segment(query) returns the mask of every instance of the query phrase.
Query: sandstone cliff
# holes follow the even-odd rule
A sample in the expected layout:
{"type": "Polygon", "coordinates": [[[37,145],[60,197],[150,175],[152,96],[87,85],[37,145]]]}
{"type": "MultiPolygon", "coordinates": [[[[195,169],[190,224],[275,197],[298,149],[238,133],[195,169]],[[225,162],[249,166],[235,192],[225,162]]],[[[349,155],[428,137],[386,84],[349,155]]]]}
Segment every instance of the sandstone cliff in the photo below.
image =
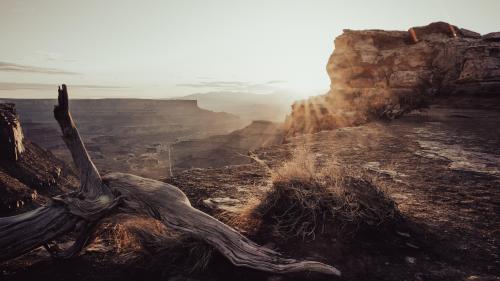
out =
{"type": "Polygon", "coordinates": [[[424,106],[432,96],[453,96],[466,94],[479,95],[498,95],[500,88],[500,33],[492,33],[482,36],[477,33],[442,22],[436,22],[426,26],[411,28],[407,31],[364,30],[360,31],[344,30],[343,34],[335,39],[335,49],[329,60],[326,68],[331,81],[330,91],[324,95],[293,103],[291,115],[286,118],[287,135],[293,135],[362,124],[377,118],[394,118],[414,109],[424,106]]]}

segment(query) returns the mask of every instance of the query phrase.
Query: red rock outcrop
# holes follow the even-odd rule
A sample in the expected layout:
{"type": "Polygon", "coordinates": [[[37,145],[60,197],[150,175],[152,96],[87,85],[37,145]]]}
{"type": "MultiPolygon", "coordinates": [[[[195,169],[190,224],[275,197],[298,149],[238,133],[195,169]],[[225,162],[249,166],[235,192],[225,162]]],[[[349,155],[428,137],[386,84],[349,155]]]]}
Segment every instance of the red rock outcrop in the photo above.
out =
{"type": "Polygon", "coordinates": [[[24,136],[13,104],[0,104],[0,159],[5,159],[14,161],[18,159],[21,153],[23,153],[25,149],[23,143],[24,136]]]}
{"type": "Polygon", "coordinates": [[[0,216],[12,215],[30,208],[37,204],[46,203],[51,196],[70,190],[75,189],[78,185],[78,180],[71,168],[48,152],[28,140],[24,139],[22,128],[17,115],[14,104],[8,103],[0,103],[0,216]]]}
{"type": "Polygon", "coordinates": [[[335,49],[329,60],[326,68],[331,81],[330,91],[324,95],[297,102],[292,105],[292,112],[286,121],[287,136],[362,124],[378,118],[395,118],[407,112],[425,105],[432,96],[451,96],[463,94],[486,95],[500,93],[500,33],[492,33],[482,36],[477,33],[442,22],[437,22],[421,27],[414,27],[407,31],[364,30],[360,31],[344,30],[343,34],[335,39],[335,49]]]}

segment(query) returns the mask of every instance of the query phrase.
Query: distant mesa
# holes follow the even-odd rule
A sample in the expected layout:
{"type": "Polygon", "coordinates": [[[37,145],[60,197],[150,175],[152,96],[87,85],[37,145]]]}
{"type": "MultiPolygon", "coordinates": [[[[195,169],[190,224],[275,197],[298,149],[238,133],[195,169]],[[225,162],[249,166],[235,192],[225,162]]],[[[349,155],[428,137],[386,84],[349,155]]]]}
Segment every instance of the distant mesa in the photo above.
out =
{"type": "Polygon", "coordinates": [[[248,123],[256,119],[267,120],[277,122],[282,122],[289,111],[289,106],[294,100],[294,98],[286,92],[276,92],[268,94],[258,94],[246,92],[233,92],[222,91],[218,92],[199,93],[181,97],[183,99],[194,99],[198,101],[198,106],[202,108],[219,112],[225,112],[237,115],[248,123]]]}
{"type": "Polygon", "coordinates": [[[331,81],[330,91],[324,95],[297,102],[293,105],[291,114],[287,117],[286,128],[288,136],[305,133],[310,133],[342,127],[359,125],[377,119],[392,119],[417,108],[424,107],[434,97],[453,97],[463,95],[497,97],[500,92],[500,32],[492,33],[482,36],[478,33],[443,22],[437,22],[424,26],[411,28],[407,31],[361,30],[346,30],[335,39],[335,49],[327,64],[327,71],[331,81]]]}

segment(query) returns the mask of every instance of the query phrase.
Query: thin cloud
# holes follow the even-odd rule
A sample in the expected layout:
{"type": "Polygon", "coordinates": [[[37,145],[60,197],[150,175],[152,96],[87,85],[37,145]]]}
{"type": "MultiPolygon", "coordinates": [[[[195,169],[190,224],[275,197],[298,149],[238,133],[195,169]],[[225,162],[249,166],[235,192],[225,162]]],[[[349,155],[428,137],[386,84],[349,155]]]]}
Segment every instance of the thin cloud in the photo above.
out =
{"type": "Polygon", "coordinates": [[[287,81],[277,80],[272,80],[261,83],[254,83],[239,81],[202,81],[191,83],[177,84],[176,86],[184,87],[197,88],[202,88],[214,90],[219,91],[245,91],[252,92],[256,91],[259,92],[263,91],[265,92],[276,89],[274,85],[280,83],[284,83],[287,81]]]}
{"type": "Polygon", "coordinates": [[[267,84],[277,84],[286,83],[286,81],[282,80],[271,80],[264,83],[267,84]]]}
{"type": "Polygon", "coordinates": [[[205,88],[207,87],[212,88],[216,88],[237,87],[242,87],[249,84],[250,83],[238,81],[201,81],[199,82],[193,83],[177,84],[177,86],[186,87],[201,88],[205,88]]]}
{"type": "Polygon", "coordinates": [[[23,65],[0,61],[0,71],[5,72],[16,72],[33,73],[54,74],[75,75],[77,75],[81,73],[79,73],[63,70],[55,68],[49,68],[33,66],[23,65]]]}
{"type": "Polygon", "coordinates": [[[63,57],[62,55],[57,53],[38,50],[39,51],[35,51],[36,56],[43,60],[48,61],[55,62],[53,61],[68,62],[75,62],[76,60],[63,57]]]}
{"type": "MultiPolygon", "coordinates": [[[[52,90],[57,89],[58,85],[56,84],[29,83],[18,83],[0,82],[0,91],[28,90],[52,90]]],[[[116,86],[104,85],[71,85],[71,88],[92,89],[103,89],[112,90],[125,89],[129,87],[116,86]]]]}

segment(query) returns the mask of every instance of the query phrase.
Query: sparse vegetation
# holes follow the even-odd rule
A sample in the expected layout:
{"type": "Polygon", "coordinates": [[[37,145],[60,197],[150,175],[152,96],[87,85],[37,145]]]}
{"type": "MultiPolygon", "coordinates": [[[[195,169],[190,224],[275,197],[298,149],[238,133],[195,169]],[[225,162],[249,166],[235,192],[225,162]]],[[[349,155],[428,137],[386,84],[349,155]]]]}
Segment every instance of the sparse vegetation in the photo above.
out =
{"type": "Polygon", "coordinates": [[[302,148],[295,151],[293,158],[278,169],[273,172],[272,181],[272,188],[255,210],[265,223],[273,225],[275,233],[284,238],[298,237],[304,239],[314,239],[317,233],[342,234],[349,233],[354,235],[361,229],[379,226],[395,220],[398,215],[398,210],[393,200],[389,198],[384,190],[368,177],[359,172],[357,174],[351,169],[342,168],[335,162],[328,163],[325,168],[317,169],[316,160],[313,154],[306,149],[302,148]]]}
{"type": "Polygon", "coordinates": [[[144,251],[144,238],[142,233],[149,233],[149,236],[156,237],[169,236],[169,233],[164,225],[163,225],[156,220],[148,218],[141,218],[124,215],[117,215],[117,216],[105,221],[99,228],[96,236],[101,238],[103,246],[109,247],[125,261],[130,258],[132,258],[138,253],[144,251]]]}
{"type": "Polygon", "coordinates": [[[181,233],[167,229],[164,225],[153,219],[132,217],[128,216],[117,216],[113,221],[105,222],[100,229],[98,235],[102,238],[101,245],[109,247],[111,251],[115,253],[115,257],[114,262],[119,264],[136,263],[147,264],[148,269],[159,272],[162,276],[170,271],[176,271],[189,274],[202,271],[207,267],[215,251],[213,247],[203,241],[181,233]]]}
{"type": "Polygon", "coordinates": [[[149,232],[136,229],[135,233],[140,239],[144,255],[140,256],[137,261],[148,266],[148,270],[157,272],[161,275],[169,276],[172,272],[186,274],[199,273],[206,269],[213,257],[215,252],[214,248],[205,242],[189,235],[181,234],[177,232],[168,232],[167,234],[157,235],[157,233],[149,232]]]}

